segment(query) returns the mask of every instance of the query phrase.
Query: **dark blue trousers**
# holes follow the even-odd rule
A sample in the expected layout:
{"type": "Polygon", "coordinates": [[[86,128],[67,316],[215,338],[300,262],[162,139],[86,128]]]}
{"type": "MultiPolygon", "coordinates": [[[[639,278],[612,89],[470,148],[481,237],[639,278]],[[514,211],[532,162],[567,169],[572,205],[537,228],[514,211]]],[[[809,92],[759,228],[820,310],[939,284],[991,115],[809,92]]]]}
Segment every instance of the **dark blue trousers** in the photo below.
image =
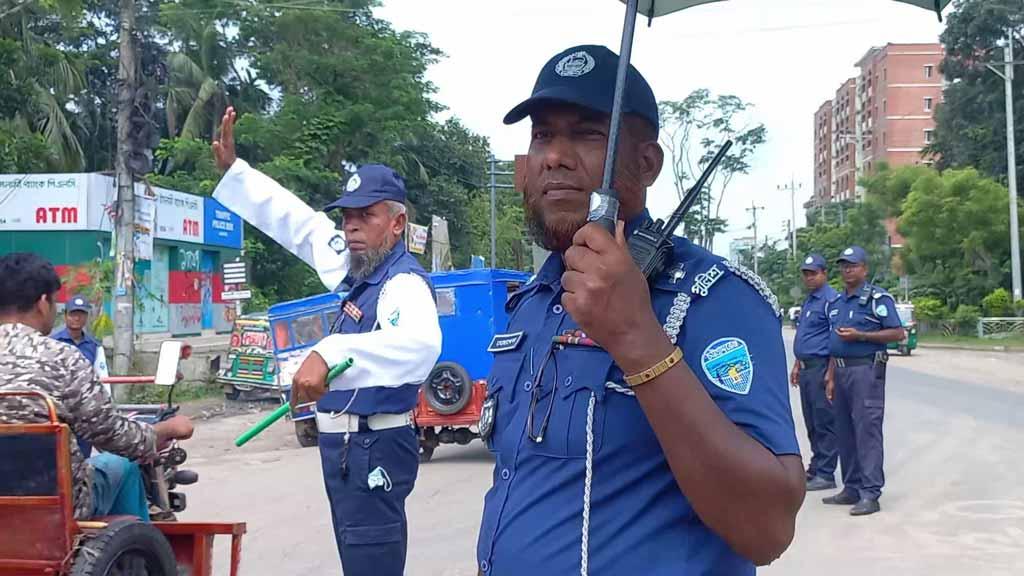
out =
{"type": "Polygon", "coordinates": [[[808,476],[812,477],[816,476],[828,480],[834,480],[838,457],[838,448],[835,427],[835,408],[827,399],[825,393],[825,376],[827,369],[827,358],[822,358],[820,365],[801,367],[799,378],[801,405],[811,449],[812,456],[808,469],[808,476]]]}
{"type": "Polygon", "coordinates": [[[418,439],[412,426],[385,430],[350,433],[347,442],[343,433],[320,433],[319,443],[325,486],[330,504],[335,535],[344,574],[348,576],[403,576],[408,540],[405,501],[414,486],[418,471],[419,458],[418,439]]]}
{"type": "Polygon", "coordinates": [[[843,475],[844,490],[858,493],[860,498],[875,499],[880,497],[884,484],[883,461],[883,423],[885,400],[885,363],[835,368],[835,411],[841,464],[843,475]]]}

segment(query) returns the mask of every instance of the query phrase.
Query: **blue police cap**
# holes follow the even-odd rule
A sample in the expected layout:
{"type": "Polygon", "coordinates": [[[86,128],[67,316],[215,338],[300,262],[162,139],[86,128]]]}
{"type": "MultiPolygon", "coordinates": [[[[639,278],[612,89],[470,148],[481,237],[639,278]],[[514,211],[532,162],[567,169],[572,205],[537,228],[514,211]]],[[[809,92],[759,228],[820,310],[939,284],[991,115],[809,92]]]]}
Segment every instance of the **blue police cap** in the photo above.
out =
{"type": "MultiPolygon", "coordinates": [[[[504,124],[512,124],[520,121],[532,113],[538,104],[551,103],[567,103],[577,105],[607,114],[611,114],[619,56],[606,47],[597,45],[582,45],[570,48],[556,55],[546,63],[538,76],[531,97],[514,107],[504,118],[504,124]]],[[[648,83],[635,67],[629,66],[623,101],[623,113],[637,115],[647,120],[657,132],[659,126],[659,117],[656,99],[648,83]]]]}
{"type": "Polygon", "coordinates": [[[846,262],[854,264],[861,264],[867,262],[867,255],[864,249],[858,246],[851,246],[844,250],[836,261],[839,262],[846,262]]]}
{"type": "Polygon", "coordinates": [[[819,254],[815,253],[810,253],[805,259],[802,264],[800,269],[812,271],[825,270],[827,269],[827,264],[825,258],[819,254]]]}
{"type": "Polygon", "coordinates": [[[378,164],[369,164],[360,167],[346,182],[343,195],[337,200],[329,204],[324,208],[325,212],[340,208],[364,208],[381,201],[390,200],[405,204],[406,198],[406,192],[404,180],[396,171],[384,165],[378,164]]]}
{"type": "Polygon", "coordinates": [[[84,311],[88,313],[92,310],[87,299],[84,296],[80,295],[75,295],[70,299],[68,301],[65,307],[65,312],[84,311]]]}

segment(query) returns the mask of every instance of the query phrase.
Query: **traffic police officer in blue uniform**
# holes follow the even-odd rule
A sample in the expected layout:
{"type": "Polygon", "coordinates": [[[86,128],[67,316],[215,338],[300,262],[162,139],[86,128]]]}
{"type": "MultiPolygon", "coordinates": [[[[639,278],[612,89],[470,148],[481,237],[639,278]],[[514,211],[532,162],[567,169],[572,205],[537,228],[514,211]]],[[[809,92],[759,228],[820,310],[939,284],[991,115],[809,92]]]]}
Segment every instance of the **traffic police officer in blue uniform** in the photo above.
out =
{"type": "Polygon", "coordinates": [[[801,406],[812,454],[807,471],[807,491],[832,489],[836,487],[834,474],[837,466],[838,450],[834,427],[834,408],[826,397],[826,382],[833,377],[829,361],[830,326],[826,308],[828,303],[836,300],[840,296],[828,283],[826,260],[819,254],[809,254],[801,266],[803,281],[809,293],[801,308],[794,344],[795,361],[791,373],[791,384],[800,388],[801,406]]]}
{"type": "Polygon", "coordinates": [[[828,383],[826,394],[835,407],[836,426],[844,487],[841,492],[822,500],[827,504],[852,505],[850,514],[856,516],[870,515],[880,510],[879,499],[884,484],[883,461],[883,425],[887,355],[886,344],[901,340],[905,335],[892,296],[884,290],[867,282],[868,265],[866,252],[860,246],[851,246],[843,251],[838,260],[845,289],[837,300],[827,305],[830,324],[830,351],[834,367],[834,379],[828,383]]]}
{"type": "Polygon", "coordinates": [[[84,355],[91,365],[95,364],[100,343],[88,333],[85,329],[90,311],[90,306],[87,299],[81,295],[76,295],[69,299],[65,307],[65,326],[51,335],[52,338],[70,345],[76,348],[84,355]]]}
{"type": "Polygon", "coordinates": [[[348,291],[330,334],[318,342],[293,377],[292,402],[316,401],[316,418],[323,475],[343,570],[346,576],[400,576],[404,571],[408,539],[405,501],[412,490],[418,473],[419,445],[412,418],[420,384],[427,378],[441,351],[441,335],[430,278],[401,241],[406,226],[405,183],[395,171],[383,165],[364,165],[346,181],[344,195],[318,213],[282,186],[235,156],[232,131],[235,113],[230,107],[222,120],[221,135],[213,144],[217,164],[226,171],[213,196],[314,268],[327,288],[348,291]],[[327,382],[328,369],[352,357],[353,366],[331,382],[327,382]],[[343,227],[339,231],[325,212],[341,210],[343,227]]]}
{"type": "Polygon", "coordinates": [[[649,283],[631,259],[624,238],[646,219],[645,195],[663,165],[657,103],[649,85],[634,67],[629,69],[615,186],[620,196],[620,221],[614,237],[596,224],[586,224],[590,195],[601,183],[618,56],[603,46],[586,45],[562,51],[543,66],[531,96],[505,116],[506,124],[531,117],[532,137],[526,164],[524,199],[528,222],[535,239],[552,253],[533,279],[508,298],[508,330],[492,339],[494,359],[480,430],[496,459],[492,487],[486,495],[477,551],[479,573],[490,576],[591,574],[696,575],[747,575],[778,557],[789,545],[804,492],[804,474],[789,403],[786,362],[777,302],[759,277],[676,236],[670,266],[649,283]]]}
{"type": "MultiPolygon", "coordinates": [[[[50,335],[50,337],[78,349],[92,366],[99,377],[107,377],[107,372],[105,356],[101,343],[88,333],[86,329],[91,308],[87,299],[82,294],[76,294],[70,298],[66,304],[64,312],[64,327],[50,335]]],[[[81,438],[76,438],[80,449],[84,457],[89,458],[93,445],[81,438]]],[[[110,392],[108,384],[106,391],[110,392]]]]}

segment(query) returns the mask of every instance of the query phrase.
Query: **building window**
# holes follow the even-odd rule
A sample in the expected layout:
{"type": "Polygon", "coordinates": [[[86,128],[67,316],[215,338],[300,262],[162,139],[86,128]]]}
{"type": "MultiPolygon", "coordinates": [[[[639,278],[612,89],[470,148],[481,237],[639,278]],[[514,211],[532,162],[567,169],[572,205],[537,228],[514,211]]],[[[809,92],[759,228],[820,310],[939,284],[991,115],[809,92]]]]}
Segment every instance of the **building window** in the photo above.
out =
{"type": "Polygon", "coordinates": [[[883,68],[883,81],[887,82],[887,68],[883,68]]]}
{"type": "Polygon", "coordinates": [[[934,130],[930,129],[924,129],[924,140],[926,144],[933,143],[934,139],[934,130]]]}
{"type": "Polygon", "coordinates": [[[927,113],[928,112],[932,111],[933,105],[933,98],[931,97],[925,97],[924,100],[924,109],[927,113]]]}
{"type": "Polygon", "coordinates": [[[882,142],[883,146],[887,145],[887,136],[886,132],[883,132],[882,137],[882,142]]]}
{"type": "Polygon", "coordinates": [[[887,99],[883,99],[883,114],[887,113],[887,99]]]}
{"type": "Polygon", "coordinates": [[[933,72],[934,66],[932,65],[925,65],[924,68],[925,78],[929,78],[929,79],[933,77],[933,72]]]}

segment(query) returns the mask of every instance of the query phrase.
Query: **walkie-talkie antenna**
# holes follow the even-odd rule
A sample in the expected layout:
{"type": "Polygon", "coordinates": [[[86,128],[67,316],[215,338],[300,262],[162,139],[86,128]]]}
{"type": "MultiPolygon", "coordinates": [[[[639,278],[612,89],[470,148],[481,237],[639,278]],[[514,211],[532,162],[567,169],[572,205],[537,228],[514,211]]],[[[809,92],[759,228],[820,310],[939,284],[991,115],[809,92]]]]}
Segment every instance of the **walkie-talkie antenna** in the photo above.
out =
{"type": "Polygon", "coordinates": [[[699,196],[700,192],[712,175],[717,167],[733,144],[732,140],[726,140],[722,147],[704,170],[696,182],[688,192],[679,206],[671,215],[665,226],[664,233],[664,238],[669,238],[674,232],[699,196]]]}

